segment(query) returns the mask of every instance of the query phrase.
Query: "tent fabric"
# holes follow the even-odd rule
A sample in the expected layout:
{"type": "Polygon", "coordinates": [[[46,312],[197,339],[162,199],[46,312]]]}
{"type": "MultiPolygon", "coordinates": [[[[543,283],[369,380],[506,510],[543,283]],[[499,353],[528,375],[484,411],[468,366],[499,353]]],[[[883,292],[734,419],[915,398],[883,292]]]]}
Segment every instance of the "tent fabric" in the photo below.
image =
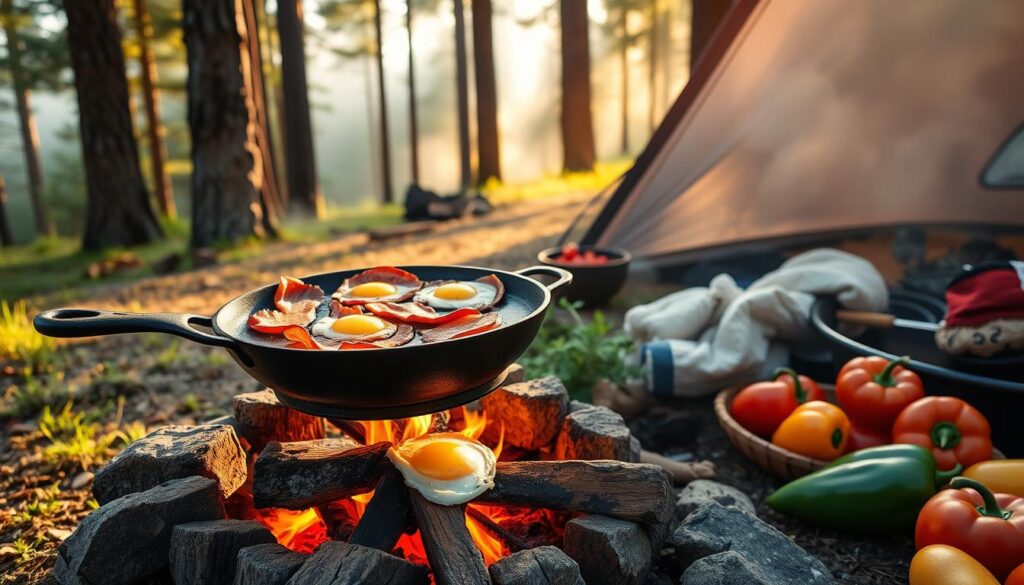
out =
{"type": "Polygon", "coordinates": [[[763,239],[905,224],[1024,225],[1024,192],[1020,189],[986,189],[978,178],[999,147],[1024,120],[1024,58],[1024,1],[998,0],[983,3],[967,0],[822,2],[815,0],[763,0],[755,5],[701,88],[686,88],[660,131],[638,160],[635,180],[625,181],[586,238],[598,244],[625,247],[638,257],[655,257],[683,251],[763,239]]]}

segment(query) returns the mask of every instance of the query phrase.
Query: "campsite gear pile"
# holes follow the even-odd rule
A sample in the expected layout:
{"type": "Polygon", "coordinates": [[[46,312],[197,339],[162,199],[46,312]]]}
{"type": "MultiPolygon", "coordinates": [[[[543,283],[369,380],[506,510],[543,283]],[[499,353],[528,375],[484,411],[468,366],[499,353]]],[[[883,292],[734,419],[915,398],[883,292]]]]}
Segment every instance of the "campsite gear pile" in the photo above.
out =
{"type": "Polygon", "coordinates": [[[411,221],[429,220],[442,221],[459,218],[471,215],[476,217],[486,215],[493,211],[493,205],[483,195],[476,193],[461,193],[447,196],[443,196],[412,183],[406,191],[404,219],[411,221]]]}
{"type": "Polygon", "coordinates": [[[968,354],[989,357],[1007,351],[1024,351],[1024,261],[1010,261],[997,263],[988,263],[978,267],[969,267],[949,284],[946,291],[947,315],[935,335],[936,344],[944,351],[953,355],[968,354]]]}
{"type": "Polygon", "coordinates": [[[833,295],[842,306],[855,310],[878,311],[888,307],[888,290],[882,277],[871,263],[857,256],[835,249],[816,249],[793,257],[776,270],[757,280],[744,290],[727,274],[717,275],[707,287],[695,287],[671,294],[652,303],[631,308],[624,317],[624,330],[640,347],[639,360],[645,367],[645,380],[648,390],[659,396],[701,396],[722,388],[763,379],[789,362],[789,346],[812,343],[813,333],[809,325],[809,314],[817,296],[833,295]]]}

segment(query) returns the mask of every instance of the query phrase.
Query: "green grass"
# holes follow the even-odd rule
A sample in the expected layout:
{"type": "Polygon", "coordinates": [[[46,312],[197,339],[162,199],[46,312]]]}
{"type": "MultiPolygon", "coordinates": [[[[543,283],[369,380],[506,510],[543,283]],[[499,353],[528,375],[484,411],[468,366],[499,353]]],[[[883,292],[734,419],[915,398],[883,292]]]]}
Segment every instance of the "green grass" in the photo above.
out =
{"type": "Polygon", "coordinates": [[[63,372],[57,372],[51,375],[36,377],[30,373],[26,373],[22,382],[10,388],[0,400],[0,421],[10,418],[25,419],[33,416],[45,407],[56,407],[61,406],[70,400],[72,395],[71,390],[64,382],[63,372]]]}
{"type": "Polygon", "coordinates": [[[123,397],[118,403],[118,422],[113,430],[108,431],[87,412],[75,412],[70,401],[59,411],[55,415],[48,406],[44,408],[38,423],[38,430],[50,443],[43,448],[42,454],[45,460],[61,468],[73,467],[86,470],[106,461],[121,447],[125,446],[145,435],[145,426],[137,422],[126,425],[120,425],[120,414],[123,410],[123,397]]]}
{"type": "Polygon", "coordinates": [[[0,301],[0,361],[12,361],[25,366],[34,372],[45,371],[54,361],[54,339],[39,334],[33,327],[31,315],[25,302],[20,301],[10,305],[5,301],[0,301]]]}

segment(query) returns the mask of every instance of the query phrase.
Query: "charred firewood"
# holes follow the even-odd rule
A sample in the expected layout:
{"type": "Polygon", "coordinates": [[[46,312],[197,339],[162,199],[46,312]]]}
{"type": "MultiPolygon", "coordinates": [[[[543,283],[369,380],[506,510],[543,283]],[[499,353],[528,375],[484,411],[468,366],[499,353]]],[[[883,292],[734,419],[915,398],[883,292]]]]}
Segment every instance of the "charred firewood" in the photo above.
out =
{"type": "Polygon", "coordinates": [[[467,585],[490,584],[490,579],[482,555],[469,532],[466,523],[464,506],[443,506],[426,500],[418,491],[410,490],[410,500],[420,531],[426,553],[436,581],[438,585],[467,585]]]}
{"type": "Polygon", "coordinates": [[[242,394],[235,396],[232,402],[233,413],[242,435],[250,444],[255,453],[259,453],[269,441],[287,442],[322,439],[326,436],[323,419],[297,411],[280,402],[272,390],[267,389],[262,391],[242,394]]]}
{"type": "Polygon", "coordinates": [[[207,585],[231,585],[234,581],[238,552],[245,547],[260,544],[276,543],[275,537],[263,524],[253,520],[215,520],[179,524],[173,528],[169,558],[170,570],[174,582],[178,584],[207,585]]]}
{"type": "Polygon", "coordinates": [[[302,565],[308,556],[294,552],[277,543],[255,545],[242,548],[238,553],[234,585],[285,585],[292,576],[302,565]]]}
{"type": "Polygon", "coordinates": [[[343,542],[328,541],[318,547],[288,582],[288,585],[390,585],[394,584],[425,585],[429,582],[426,569],[379,550],[343,542]]]}
{"type": "Polygon", "coordinates": [[[411,511],[408,493],[402,475],[396,468],[389,466],[376,488],[373,495],[351,537],[349,542],[389,552],[393,549],[401,535],[411,524],[411,511]]]}
{"type": "Polygon", "coordinates": [[[493,564],[489,569],[494,585],[585,585],[578,564],[558,548],[553,546],[544,546],[512,554],[493,564]]]}
{"type": "Polygon", "coordinates": [[[377,483],[386,467],[386,452],[389,444],[383,442],[368,446],[355,446],[351,439],[332,438],[290,443],[270,442],[255,463],[253,489],[254,503],[257,508],[276,507],[292,509],[303,509],[371,491],[377,483]]]}

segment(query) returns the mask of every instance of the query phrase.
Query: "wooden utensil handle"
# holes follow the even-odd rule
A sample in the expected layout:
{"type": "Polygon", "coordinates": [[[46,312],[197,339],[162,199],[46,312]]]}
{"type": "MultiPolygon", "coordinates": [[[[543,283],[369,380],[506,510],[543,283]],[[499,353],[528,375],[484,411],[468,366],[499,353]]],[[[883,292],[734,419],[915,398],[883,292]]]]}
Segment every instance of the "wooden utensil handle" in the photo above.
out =
{"type": "Polygon", "coordinates": [[[894,326],[896,317],[890,314],[861,311],[843,310],[836,311],[836,320],[847,323],[879,328],[891,328],[894,326]]]}

